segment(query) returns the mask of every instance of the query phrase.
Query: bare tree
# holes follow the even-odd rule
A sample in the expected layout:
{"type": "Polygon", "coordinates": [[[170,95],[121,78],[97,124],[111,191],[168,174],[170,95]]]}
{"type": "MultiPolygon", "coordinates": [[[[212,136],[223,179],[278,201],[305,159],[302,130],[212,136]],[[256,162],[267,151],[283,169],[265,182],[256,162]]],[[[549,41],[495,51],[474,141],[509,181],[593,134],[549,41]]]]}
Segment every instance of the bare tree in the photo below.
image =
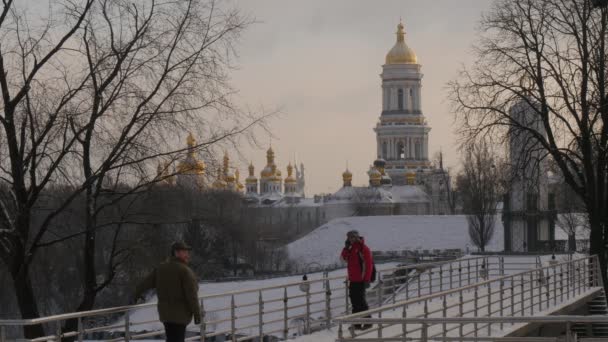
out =
{"type": "Polygon", "coordinates": [[[608,287],[606,256],[608,221],[607,207],[608,183],[607,171],[608,165],[608,99],[607,46],[608,12],[605,1],[573,0],[498,0],[482,19],[480,27],[481,37],[476,47],[477,60],[472,68],[463,70],[460,78],[451,84],[451,96],[462,125],[463,137],[489,136],[502,138],[510,131],[523,131],[534,140],[533,146],[540,146],[555,162],[567,183],[584,202],[591,229],[590,251],[599,257],[604,282],[608,287]],[[527,126],[509,112],[512,104],[525,101],[545,132],[539,132],[537,128],[527,126]]]}
{"type": "Polygon", "coordinates": [[[500,178],[496,158],[492,153],[487,144],[482,140],[466,145],[464,154],[463,169],[461,173],[457,178],[457,184],[463,205],[463,210],[467,217],[469,236],[472,242],[483,252],[494,235],[495,227],[497,205],[500,197],[501,189],[499,180],[500,178]]]}
{"type": "MultiPolygon", "coordinates": [[[[23,319],[40,316],[29,272],[38,250],[76,238],[82,238],[84,274],[81,298],[76,310],[85,310],[94,307],[96,295],[112,281],[117,267],[125,257],[122,250],[115,249],[100,263],[96,241],[98,229],[113,226],[113,242],[118,241],[122,228],[121,222],[99,222],[100,215],[122,201],[130,202],[160,178],[152,173],[156,162],[178,159],[186,151],[175,147],[177,133],[192,129],[207,138],[194,148],[212,154],[214,144],[236,139],[262,123],[266,116],[239,110],[232,105],[228,76],[234,51],[234,43],[250,21],[240,15],[238,10],[222,7],[212,0],[189,0],[177,2],[114,0],[88,0],[53,3],[46,19],[35,21],[27,17],[27,8],[20,8],[10,0],[4,2],[0,16],[0,89],[2,93],[0,148],[0,179],[8,184],[8,194],[0,196],[0,257],[9,268],[23,319]],[[53,222],[70,204],[84,195],[84,226],[82,231],[66,235],[52,232],[53,222]],[[40,199],[51,184],[65,184],[72,192],[54,204],[39,224],[32,223],[32,208],[42,205],[40,199]]],[[[25,336],[29,338],[43,335],[42,326],[25,327],[25,336]]],[[[129,221],[122,214],[119,221],[129,221]]]]}

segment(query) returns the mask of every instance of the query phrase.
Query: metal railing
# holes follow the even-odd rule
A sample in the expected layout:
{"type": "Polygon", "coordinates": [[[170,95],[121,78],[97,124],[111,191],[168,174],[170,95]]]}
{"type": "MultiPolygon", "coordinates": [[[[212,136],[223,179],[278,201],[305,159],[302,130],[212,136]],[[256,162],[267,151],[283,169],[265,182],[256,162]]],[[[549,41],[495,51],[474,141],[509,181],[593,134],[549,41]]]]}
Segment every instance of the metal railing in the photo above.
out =
{"type": "MultiPolygon", "coordinates": [[[[566,315],[562,316],[545,316],[541,317],[535,316],[507,317],[457,317],[435,318],[401,318],[367,319],[363,320],[359,319],[352,321],[361,323],[376,324],[410,325],[415,324],[420,325],[422,329],[420,336],[427,336],[425,341],[515,341],[519,342],[534,341],[563,341],[567,342],[584,341],[606,341],[606,338],[579,338],[576,334],[573,328],[576,323],[599,323],[608,324],[608,316],[575,316],[566,315]],[[451,325],[470,324],[474,323],[483,324],[504,325],[527,324],[553,324],[551,334],[557,336],[531,337],[525,337],[519,336],[515,337],[491,336],[429,336],[434,326],[441,326],[445,324],[451,325]],[[559,326],[555,328],[557,323],[559,326]]],[[[385,338],[381,341],[404,341],[421,340],[412,338],[392,337],[394,338],[385,338]]],[[[379,340],[373,338],[374,342],[379,340]]]]}
{"type": "MultiPolygon", "coordinates": [[[[189,327],[190,340],[203,340],[208,337],[225,336],[235,342],[257,337],[272,336],[285,339],[297,335],[306,334],[331,326],[333,317],[346,314],[349,310],[348,285],[343,275],[331,277],[325,272],[322,278],[253,289],[201,296],[202,325],[189,327]]],[[[372,306],[380,306],[388,302],[400,300],[400,296],[404,295],[408,298],[429,295],[472,284],[489,278],[529,267],[537,266],[539,260],[506,262],[502,257],[484,256],[458,260],[415,264],[379,270],[377,285],[367,293],[372,306]]],[[[140,305],[118,307],[59,315],[27,320],[0,320],[0,341],[6,341],[7,328],[43,324],[47,331],[54,331],[51,335],[27,341],[59,341],[63,338],[70,337],[80,341],[103,334],[103,338],[113,341],[129,341],[163,335],[162,325],[155,319],[138,319],[143,310],[155,311],[150,316],[156,317],[154,302],[140,305]],[[62,331],[63,324],[70,319],[78,320],[77,331],[62,331]],[[117,321],[116,316],[124,317],[117,321]]]]}
{"type": "Polygon", "coordinates": [[[491,321],[484,323],[479,318],[497,316],[501,317],[530,316],[541,313],[571,299],[577,299],[591,290],[599,291],[602,287],[597,256],[591,256],[561,263],[554,261],[548,266],[509,275],[501,276],[458,288],[410,299],[406,299],[391,305],[385,305],[365,312],[339,317],[334,320],[338,325],[338,342],[359,341],[429,341],[440,338],[446,341],[450,338],[461,341],[469,340],[485,336],[491,336],[494,330],[504,328],[504,321],[495,324],[491,321]],[[421,318],[440,318],[441,322],[431,328],[428,323],[416,324],[408,324],[409,318],[413,320],[421,318]],[[450,317],[473,318],[468,323],[450,324],[446,319],[450,317]],[[373,328],[360,332],[354,331],[354,325],[374,324],[373,328]],[[392,318],[400,318],[399,323],[392,322],[392,318]],[[350,331],[349,336],[345,336],[345,331],[350,331]],[[367,318],[371,315],[377,317],[367,318]]]}

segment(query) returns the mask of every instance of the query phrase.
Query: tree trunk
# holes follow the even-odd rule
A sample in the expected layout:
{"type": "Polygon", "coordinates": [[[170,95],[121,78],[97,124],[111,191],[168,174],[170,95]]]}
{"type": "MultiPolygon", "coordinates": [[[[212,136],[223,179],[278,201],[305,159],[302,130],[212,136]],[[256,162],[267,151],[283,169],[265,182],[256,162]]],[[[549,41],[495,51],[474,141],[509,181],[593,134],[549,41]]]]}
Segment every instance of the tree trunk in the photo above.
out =
{"type": "MultiPolygon", "coordinates": [[[[39,318],[39,311],[33,289],[29,273],[29,267],[23,264],[16,273],[11,272],[11,274],[18,303],[22,318],[25,319],[39,318]]],[[[31,339],[44,336],[44,330],[42,325],[32,325],[28,326],[23,326],[23,332],[26,339],[31,339]]]]}
{"type": "Polygon", "coordinates": [[[607,267],[603,236],[604,230],[602,219],[602,211],[593,209],[588,211],[589,215],[589,221],[591,229],[590,240],[590,255],[597,255],[599,262],[604,289],[605,292],[608,293],[607,267]]]}
{"type": "Polygon", "coordinates": [[[576,237],[575,233],[570,233],[568,236],[568,251],[571,252],[576,252],[576,237]]]}

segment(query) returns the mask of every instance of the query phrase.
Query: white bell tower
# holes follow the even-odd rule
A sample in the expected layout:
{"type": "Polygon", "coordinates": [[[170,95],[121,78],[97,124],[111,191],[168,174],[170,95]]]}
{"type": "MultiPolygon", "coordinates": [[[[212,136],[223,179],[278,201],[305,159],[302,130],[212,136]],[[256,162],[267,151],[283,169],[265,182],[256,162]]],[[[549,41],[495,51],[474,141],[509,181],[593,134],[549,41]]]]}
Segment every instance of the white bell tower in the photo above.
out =
{"type": "Polygon", "coordinates": [[[397,41],[386,57],[381,76],[382,82],[382,112],[375,129],[377,140],[377,157],[386,161],[385,171],[391,177],[393,184],[398,185],[406,184],[406,174],[411,172],[429,169],[431,165],[428,156],[428,134],[431,129],[427,124],[422,112],[421,99],[422,78],[421,67],[413,50],[409,48],[405,42],[405,35],[404,26],[400,23],[397,28],[397,41]]]}

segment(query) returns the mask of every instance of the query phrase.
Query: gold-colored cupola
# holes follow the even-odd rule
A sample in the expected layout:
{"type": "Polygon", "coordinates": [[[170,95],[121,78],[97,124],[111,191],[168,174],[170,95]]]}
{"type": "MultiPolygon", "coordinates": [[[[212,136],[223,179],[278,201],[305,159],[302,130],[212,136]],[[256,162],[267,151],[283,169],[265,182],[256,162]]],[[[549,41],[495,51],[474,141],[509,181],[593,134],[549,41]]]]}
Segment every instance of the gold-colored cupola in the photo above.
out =
{"type": "Polygon", "coordinates": [[[405,32],[403,24],[399,23],[397,27],[397,40],[394,46],[388,53],[385,60],[385,64],[389,65],[396,64],[418,64],[417,57],[415,53],[405,42],[405,32]]]}

